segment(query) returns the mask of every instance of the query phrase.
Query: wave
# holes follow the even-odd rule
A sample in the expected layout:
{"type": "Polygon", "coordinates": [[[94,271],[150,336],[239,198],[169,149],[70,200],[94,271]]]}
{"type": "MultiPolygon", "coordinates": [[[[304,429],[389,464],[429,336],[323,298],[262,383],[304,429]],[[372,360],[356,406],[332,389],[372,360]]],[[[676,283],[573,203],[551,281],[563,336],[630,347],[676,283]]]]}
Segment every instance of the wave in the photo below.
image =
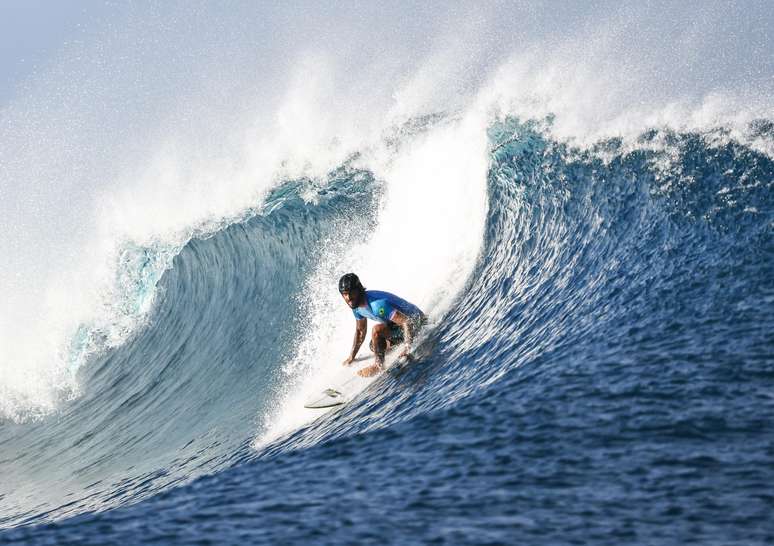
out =
{"type": "MultiPolygon", "coordinates": [[[[234,6],[225,13],[202,6],[133,7],[72,43],[48,68],[30,77],[0,109],[0,254],[11,257],[0,265],[0,473],[0,526],[9,527],[107,510],[148,499],[204,474],[232,476],[228,467],[349,436],[448,414],[451,428],[471,425],[459,416],[479,404],[493,412],[516,405],[519,382],[533,378],[532,395],[546,395],[570,373],[586,374],[601,389],[642,392],[667,363],[698,373],[712,360],[765,376],[770,360],[774,127],[766,52],[755,30],[769,6],[704,3],[679,7],[605,5],[579,10],[536,9],[513,5],[416,9],[426,17],[406,26],[404,8],[384,8],[393,25],[370,24],[366,13],[341,8],[302,21],[281,7],[234,6]],[[334,288],[339,274],[356,270],[368,287],[390,290],[417,304],[434,318],[425,340],[430,354],[402,377],[380,379],[344,410],[312,422],[298,401],[327,381],[351,341],[351,319],[334,288]],[[267,24],[286,38],[255,32],[267,24]]],[[[428,438],[427,430],[415,430],[417,446],[428,438]]]]}
{"type": "MultiPolygon", "coordinates": [[[[256,456],[249,437],[256,434],[258,453],[266,456],[431,413],[483,392],[498,392],[517,369],[541,361],[611,355],[626,362],[626,347],[636,343],[639,361],[650,343],[656,356],[662,334],[701,354],[703,344],[728,342],[726,336],[713,335],[707,320],[735,303],[753,310],[737,328],[752,328],[772,301],[764,282],[771,276],[771,210],[772,159],[735,140],[718,141],[716,133],[647,132],[632,149],[615,140],[601,142],[590,149],[578,149],[550,138],[550,123],[508,119],[489,126],[490,161],[486,176],[487,201],[475,212],[484,213],[480,248],[461,254],[471,260],[467,273],[455,271],[455,260],[443,260],[432,281],[441,284],[419,300],[437,317],[429,335],[433,350],[417,370],[423,381],[414,389],[395,395],[374,386],[338,418],[314,423],[296,401],[332,371],[352,332],[334,287],[337,275],[354,264],[378,263],[370,272],[376,280],[410,283],[432,273],[425,262],[402,277],[393,266],[395,258],[429,253],[426,234],[415,232],[414,243],[389,247],[393,196],[373,172],[358,166],[359,157],[331,172],[323,182],[306,179],[287,181],[271,192],[258,213],[211,234],[192,239],[166,265],[166,251],[150,248],[127,250],[133,298],[130,313],[155,300],[145,327],[122,345],[105,352],[79,371],[83,394],[65,404],[57,418],[26,424],[3,423],[4,443],[19,455],[5,461],[4,509],[0,521],[5,526],[105,509],[155,495],[159,491],[256,456]],[[455,278],[459,289],[442,289],[455,278]]],[[[762,332],[744,337],[736,350],[752,351],[762,332]]],[[[451,245],[458,250],[460,240],[452,230],[451,245]]],[[[458,202],[467,203],[470,195],[463,191],[458,202]]]]}

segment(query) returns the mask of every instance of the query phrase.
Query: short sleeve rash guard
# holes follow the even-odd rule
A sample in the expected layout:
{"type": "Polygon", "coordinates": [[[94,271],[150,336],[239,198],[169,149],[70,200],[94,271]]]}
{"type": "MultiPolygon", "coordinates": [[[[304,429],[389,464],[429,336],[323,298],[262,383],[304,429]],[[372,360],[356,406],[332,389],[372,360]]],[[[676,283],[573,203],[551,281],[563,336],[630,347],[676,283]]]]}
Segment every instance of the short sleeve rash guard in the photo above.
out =
{"type": "Polygon", "coordinates": [[[364,306],[353,309],[353,313],[356,319],[366,318],[381,323],[387,323],[391,321],[397,310],[408,317],[418,317],[422,315],[422,311],[418,307],[403,299],[395,295],[388,292],[378,291],[373,290],[364,292],[368,303],[364,306]]]}

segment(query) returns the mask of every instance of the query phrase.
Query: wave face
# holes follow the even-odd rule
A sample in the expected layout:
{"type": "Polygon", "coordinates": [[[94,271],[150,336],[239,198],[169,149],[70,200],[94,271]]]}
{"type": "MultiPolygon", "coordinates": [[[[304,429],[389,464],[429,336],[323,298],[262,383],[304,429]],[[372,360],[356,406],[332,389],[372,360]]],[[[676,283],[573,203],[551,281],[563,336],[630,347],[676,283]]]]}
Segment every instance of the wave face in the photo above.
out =
{"type": "MultiPolygon", "coordinates": [[[[83,371],[84,395],[68,404],[56,418],[30,424],[3,423],[2,506],[3,541],[142,542],[146,540],[311,540],[323,533],[330,540],[510,542],[514,540],[619,542],[705,540],[763,543],[771,538],[771,450],[774,374],[773,162],[768,156],[719,132],[648,131],[630,146],[612,139],[583,150],[552,139],[549,123],[508,119],[489,126],[490,155],[484,235],[475,266],[463,287],[422,342],[428,355],[400,375],[383,377],[348,405],[252,450],[251,432],[264,430],[283,399],[280,395],[298,371],[283,365],[309,330],[308,281],[324,249],[356,245],[374,226],[352,219],[377,217],[387,194],[374,173],[347,164],[331,172],[323,184],[301,179],[280,184],[253,217],[186,244],[160,282],[160,299],[145,330],[83,371]],[[55,524],[29,525],[76,514],[85,514],[55,524]],[[202,479],[158,495],[205,473],[202,479]]],[[[774,139],[769,121],[750,126],[757,138],[774,139]]]]}

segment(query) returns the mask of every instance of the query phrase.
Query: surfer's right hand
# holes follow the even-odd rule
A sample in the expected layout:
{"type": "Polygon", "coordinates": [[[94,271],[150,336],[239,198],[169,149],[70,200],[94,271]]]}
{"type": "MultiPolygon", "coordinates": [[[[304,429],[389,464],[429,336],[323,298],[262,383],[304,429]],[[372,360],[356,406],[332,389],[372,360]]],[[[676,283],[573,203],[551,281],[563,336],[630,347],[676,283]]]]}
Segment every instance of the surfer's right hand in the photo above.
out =
{"type": "Polygon", "coordinates": [[[354,360],[354,358],[350,356],[342,362],[342,365],[345,366],[349,366],[354,360]]]}

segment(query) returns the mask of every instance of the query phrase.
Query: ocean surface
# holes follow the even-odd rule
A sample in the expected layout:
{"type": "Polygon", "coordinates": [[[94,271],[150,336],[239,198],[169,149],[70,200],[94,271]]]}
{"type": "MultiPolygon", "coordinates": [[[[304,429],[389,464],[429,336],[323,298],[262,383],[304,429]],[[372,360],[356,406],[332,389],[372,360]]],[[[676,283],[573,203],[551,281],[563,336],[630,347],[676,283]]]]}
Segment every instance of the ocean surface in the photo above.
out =
{"type": "MultiPolygon", "coordinates": [[[[728,104],[730,115],[693,123],[671,106],[639,104],[585,118],[591,103],[563,92],[561,100],[537,103],[517,92],[504,103],[500,93],[515,83],[495,72],[496,95],[483,83],[446,110],[420,105],[407,116],[392,114],[375,137],[361,141],[350,133],[332,142],[331,119],[311,126],[326,138],[306,135],[308,116],[325,116],[297,96],[277,110],[283,122],[249,138],[256,150],[234,159],[224,149],[169,142],[166,124],[150,135],[155,152],[137,173],[140,144],[122,154],[120,182],[72,198],[80,210],[99,210],[82,230],[42,230],[40,239],[87,263],[89,272],[52,266],[26,249],[10,255],[48,285],[45,311],[30,315],[50,337],[9,335],[28,315],[5,312],[0,393],[0,544],[646,544],[761,545],[774,543],[774,122],[770,91],[761,96],[762,109],[712,96],[711,105],[728,104]],[[416,362],[378,377],[349,403],[329,411],[303,409],[303,400],[339,375],[355,329],[350,313],[336,290],[338,276],[355,270],[368,288],[394,292],[422,307],[432,320],[418,341],[416,362]],[[301,128],[271,157],[262,153],[284,139],[287,115],[301,128]],[[607,114],[618,131],[596,131],[607,114]],[[632,114],[623,131],[621,112],[632,114]],[[208,175],[191,174],[205,163],[208,175]]],[[[86,167],[62,150],[45,175],[71,164],[75,178],[100,179],[113,169],[110,149],[86,167]]],[[[56,101],[45,95],[5,107],[5,135],[25,140],[18,112],[56,101]]],[[[9,196],[36,196],[13,182],[32,156],[5,164],[9,196]]],[[[49,199],[47,227],[65,219],[74,202],[49,199]]],[[[202,140],[188,118],[178,118],[172,132],[202,140]]],[[[27,300],[9,300],[26,312],[40,301],[33,291],[27,300]]],[[[14,275],[7,286],[21,287],[24,275],[14,275]]],[[[70,125],[49,112],[52,126],[70,125]]],[[[237,122],[227,116],[217,135],[237,122]]]]}

